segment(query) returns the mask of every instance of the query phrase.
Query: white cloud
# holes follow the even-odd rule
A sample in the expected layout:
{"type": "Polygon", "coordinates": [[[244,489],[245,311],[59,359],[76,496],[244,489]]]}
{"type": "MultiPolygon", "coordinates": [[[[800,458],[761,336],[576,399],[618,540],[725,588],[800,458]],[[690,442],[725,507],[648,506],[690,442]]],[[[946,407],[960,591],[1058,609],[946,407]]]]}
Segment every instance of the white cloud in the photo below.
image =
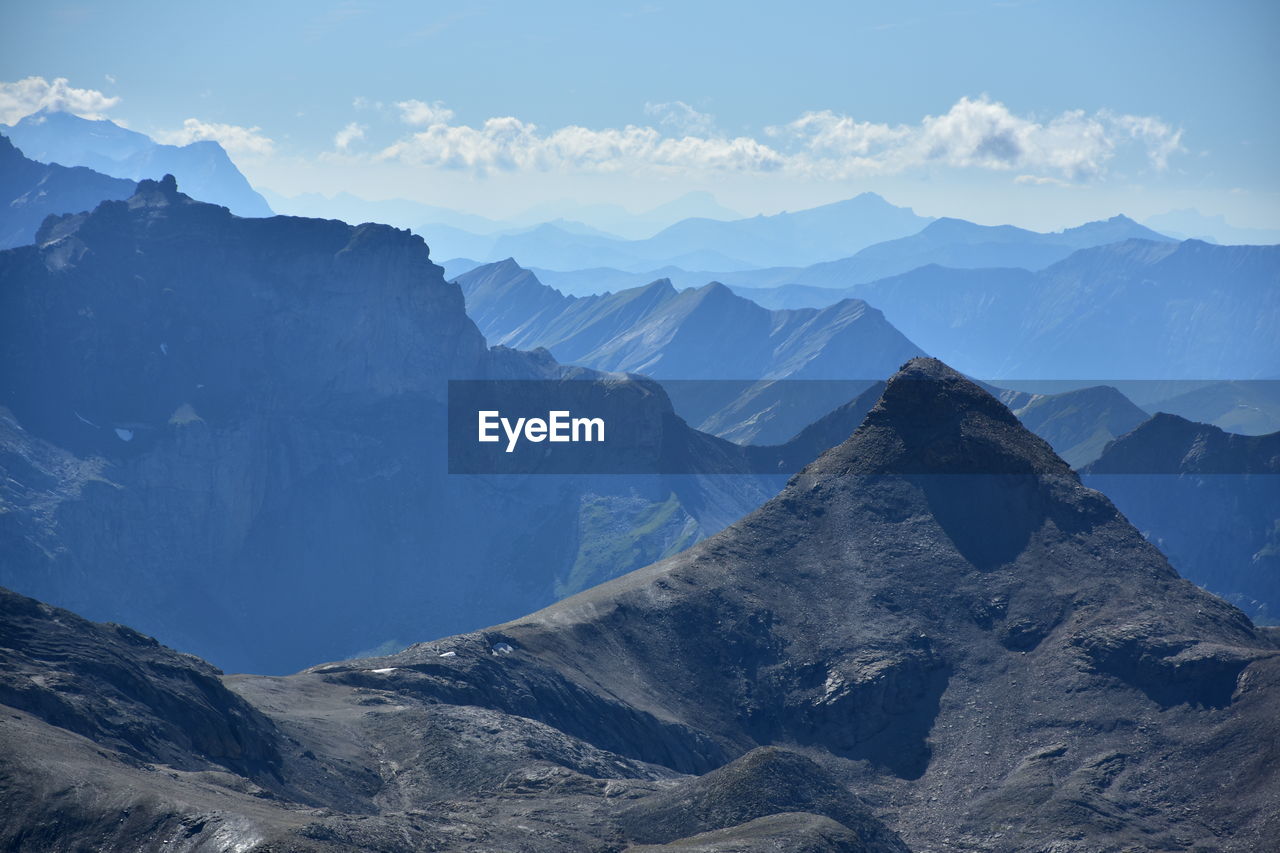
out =
{"type": "Polygon", "coordinates": [[[158,132],[152,135],[159,142],[175,145],[184,145],[198,141],[213,140],[219,142],[231,155],[246,155],[252,157],[266,157],[274,153],[275,142],[261,133],[261,128],[215,123],[204,122],[194,118],[187,118],[179,130],[158,132]]]}
{"type": "Polygon", "coordinates": [[[595,130],[571,125],[544,135],[536,125],[511,117],[490,118],[479,128],[436,121],[424,130],[381,151],[380,158],[449,169],[468,169],[482,174],[492,171],[536,170],[541,171],[566,170],[597,172],[619,172],[652,169],[663,171],[703,170],[712,171],[776,171],[785,161],[776,151],[750,138],[665,137],[657,129],[630,125],[620,129],[595,130]]]}
{"type": "Polygon", "coordinates": [[[439,101],[428,103],[418,100],[409,100],[396,103],[396,107],[400,109],[402,121],[410,125],[430,127],[448,124],[454,117],[454,112],[444,107],[443,103],[439,101]]]}
{"type": "Polygon", "coordinates": [[[51,83],[42,77],[33,76],[14,82],[0,82],[0,123],[13,124],[23,117],[43,109],[66,112],[90,119],[103,119],[107,111],[119,103],[120,98],[108,96],[97,90],[72,88],[66,78],[55,78],[51,83]]]}
{"type": "Polygon", "coordinates": [[[645,114],[657,118],[660,127],[669,129],[675,133],[692,136],[711,136],[715,131],[715,120],[713,115],[699,112],[682,100],[665,103],[646,103],[644,107],[645,114]]]}
{"type": "Polygon", "coordinates": [[[337,132],[334,138],[334,145],[338,150],[346,151],[353,142],[363,139],[365,135],[366,126],[351,122],[337,132]]]}
{"type": "Polygon", "coordinates": [[[1016,115],[1003,104],[985,97],[974,99],[963,97],[941,116],[925,116],[919,124],[890,126],[853,120],[830,112],[808,113],[787,125],[767,129],[772,136],[789,138],[800,145],[804,170],[826,176],[844,177],[862,174],[890,174],[933,164],[998,171],[1014,169],[1030,173],[1028,177],[1051,176],[1076,183],[1101,177],[1120,146],[1131,141],[1144,148],[1150,164],[1159,171],[1167,168],[1169,156],[1180,149],[1180,133],[1156,117],[1116,115],[1104,110],[1088,115],[1082,110],[1067,111],[1047,121],[1016,115]]]}
{"type": "Polygon", "coordinates": [[[422,129],[380,151],[379,158],[434,168],[476,171],[567,171],[597,173],[642,172],[659,173],[778,172],[823,180],[901,173],[909,170],[939,167],[1017,173],[1020,184],[1077,183],[1103,178],[1120,150],[1127,147],[1144,156],[1151,167],[1163,171],[1174,153],[1182,151],[1181,132],[1155,117],[1072,110],[1047,119],[1017,115],[1000,102],[984,97],[959,99],[945,114],[923,117],[916,123],[894,125],[860,120],[828,110],[805,113],[790,123],[765,129],[766,142],[749,136],[729,137],[714,130],[714,119],[682,102],[646,105],[645,112],[656,119],[656,126],[592,129],[573,125],[549,131],[515,117],[493,117],[476,126],[453,123],[455,114],[442,103],[413,100],[396,103],[404,122],[422,129]]]}

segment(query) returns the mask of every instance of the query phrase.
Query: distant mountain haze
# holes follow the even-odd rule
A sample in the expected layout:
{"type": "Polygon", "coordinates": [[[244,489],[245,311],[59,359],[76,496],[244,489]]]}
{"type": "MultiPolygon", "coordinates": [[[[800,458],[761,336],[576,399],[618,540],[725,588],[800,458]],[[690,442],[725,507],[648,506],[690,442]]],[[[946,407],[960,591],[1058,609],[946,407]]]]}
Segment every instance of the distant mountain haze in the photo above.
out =
{"type": "Polygon", "coordinates": [[[745,289],[739,293],[770,306],[817,306],[856,297],[883,311],[886,319],[926,351],[943,356],[970,375],[991,379],[1159,379],[1242,380],[1274,377],[1280,358],[1280,247],[1218,246],[1199,242],[1129,241],[1079,250],[1040,272],[1021,269],[955,269],[931,265],[892,277],[839,290],[799,286],[771,290],[745,289]]]}
{"type": "Polygon", "coordinates": [[[892,204],[872,193],[864,193],[854,198],[806,210],[730,220],[686,218],[645,239],[625,240],[569,229],[545,222],[523,232],[497,236],[489,240],[423,225],[421,231],[437,258],[468,257],[487,262],[513,256],[526,266],[568,271],[602,267],[637,273],[666,266],[688,269],[743,270],[787,264],[809,264],[849,255],[872,244],[913,234],[933,220],[892,204]]]}
{"type": "Polygon", "coordinates": [[[134,181],[107,176],[84,167],[68,167],[37,162],[26,157],[4,136],[0,134],[0,250],[33,243],[37,230],[45,218],[52,214],[74,213],[92,209],[101,201],[127,198],[133,194],[136,186],[134,181]]]}
{"type": "Polygon", "coordinates": [[[193,197],[211,203],[225,206],[239,216],[263,217],[272,215],[272,210],[239,171],[217,141],[200,141],[181,146],[159,144],[143,134],[123,128],[108,120],[88,120],[63,111],[43,110],[21,119],[5,131],[12,141],[27,157],[41,162],[72,166],[84,166],[107,175],[133,180],[158,179],[166,174],[174,174],[193,197]]]}
{"type": "Polygon", "coordinates": [[[666,280],[604,296],[570,297],[540,283],[534,274],[509,260],[472,269],[457,279],[465,295],[469,314],[491,342],[523,349],[545,347],[560,361],[611,371],[640,373],[662,380],[749,380],[739,384],[676,382],[668,386],[677,411],[693,425],[735,440],[759,444],[779,444],[866,386],[814,385],[815,395],[801,397],[798,384],[756,382],[762,380],[858,380],[866,383],[889,376],[902,362],[922,352],[861,300],[848,300],[821,310],[767,311],[716,283],[679,292],[666,280]]]}
{"type": "Polygon", "coordinates": [[[568,293],[579,295],[624,289],[664,276],[680,287],[699,286],[711,280],[719,280],[767,307],[820,307],[831,302],[832,293],[824,293],[822,289],[846,290],[851,286],[894,275],[932,264],[954,268],[1016,268],[1037,270],[1063,259],[1075,250],[1132,239],[1167,241],[1171,239],[1121,215],[1057,232],[1041,233],[1011,226],[986,226],[948,217],[931,222],[917,233],[868,246],[850,257],[804,266],[779,266],[774,262],[755,269],[670,262],[662,268],[635,269],[625,264],[617,268],[587,264],[575,270],[547,269],[516,250],[510,254],[535,269],[546,284],[568,293]]]}

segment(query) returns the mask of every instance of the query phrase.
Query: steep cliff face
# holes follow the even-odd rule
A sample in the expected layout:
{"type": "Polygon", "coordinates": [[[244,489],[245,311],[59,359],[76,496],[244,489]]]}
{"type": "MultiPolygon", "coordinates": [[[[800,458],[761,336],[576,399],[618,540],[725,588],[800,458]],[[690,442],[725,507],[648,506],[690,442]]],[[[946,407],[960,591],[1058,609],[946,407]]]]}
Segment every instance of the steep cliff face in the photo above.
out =
{"type": "Polygon", "coordinates": [[[669,527],[631,531],[644,546],[584,576],[614,576],[661,554],[674,543],[707,536],[768,496],[761,481],[712,486],[654,478],[588,483],[551,477],[480,479],[448,476],[445,410],[449,378],[557,379],[566,372],[544,355],[490,349],[465,313],[460,289],[444,281],[421,238],[389,227],[292,218],[244,219],[186,197],[168,180],[141,182],[134,197],[47,222],[36,244],[0,254],[0,400],[8,409],[4,462],[18,510],[1,518],[4,584],[95,617],[126,622],[233,669],[282,672],[394,642],[470,629],[549,603],[579,561],[582,513],[601,499],[663,505],[676,497],[669,527]]]}

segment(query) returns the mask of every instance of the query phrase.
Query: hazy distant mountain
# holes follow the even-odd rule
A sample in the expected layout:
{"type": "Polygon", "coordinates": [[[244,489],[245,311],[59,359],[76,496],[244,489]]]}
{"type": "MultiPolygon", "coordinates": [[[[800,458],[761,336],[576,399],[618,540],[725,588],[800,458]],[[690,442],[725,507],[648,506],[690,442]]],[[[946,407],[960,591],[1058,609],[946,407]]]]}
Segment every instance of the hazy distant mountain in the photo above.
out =
{"type": "Polygon", "coordinates": [[[1237,604],[1257,621],[1280,625],[1280,432],[1261,436],[1239,436],[1210,425],[1191,422],[1175,415],[1161,413],[1109,445],[1099,459],[1082,470],[1087,484],[1104,492],[1128,518],[1169,557],[1170,562],[1187,578],[1237,604]]]}
{"type": "Polygon", "coordinates": [[[679,292],[666,280],[604,296],[568,297],[540,283],[535,275],[509,260],[474,269],[456,279],[464,291],[468,313],[491,342],[523,349],[546,347],[558,360],[602,370],[642,373],[660,380],[751,380],[745,383],[677,388],[667,384],[677,411],[698,428],[739,441],[777,444],[862,389],[834,384],[816,389],[816,397],[790,400],[792,407],[781,405],[780,394],[786,397],[793,389],[771,386],[751,388],[755,380],[875,380],[885,377],[921,350],[884,320],[882,314],[859,300],[848,300],[821,310],[768,311],[716,283],[679,292]],[[743,410],[745,393],[752,402],[743,410]]]}
{"type": "Polygon", "coordinates": [[[958,219],[945,218],[934,221],[917,234],[871,246],[851,257],[802,269],[761,270],[727,276],[727,284],[745,287],[765,287],[785,285],[843,288],[899,274],[931,264],[952,268],[1015,268],[1039,270],[1067,257],[1075,250],[1133,239],[1174,242],[1122,215],[1108,220],[1089,223],[1059,232],[1041,233],[1011,226],[985,226],[958,219]]]}
{"type": "Polygon", "coordinates": [[[684,269],[744,270],[788,264],[807,264],[851,254],[871,244],[915,233],[932,220],[916,216],[910,209],[893,206],[875,194],[865,193],[855,198],[807,210],[728,221],[703,218],[685,219],[644,240],[625,240],[544,223],[529,231],[501,236],[486,244],[441,231],[433,239],[431,227],[421,229],[433,249],[433,258],[466,257],[490,261],[516,256],[525,266],[555,270],[581,270],[600,266],[637,274],[670,265],[684,269]]]}
{"type": "Polygon", "coordinates": [[[1149,410],[1171,413],[1193,421],[1214,425],[1230,432],[1248,435],[1261,435],[1280,431],[1280,380],[1266,379],[1250,381],[1215,382],[1158,401],[1147,406],[1149,410]]]}
{"type": "Polygon", "coordinates": [[[829,304],[833,298],[860,298],[883,311],[887,319],[926,351],[944,356],[968,374],[989,379],[1160,379],[1246,379],[1272,377],[1280,360],[1280,247],[1217,246],[1197,241],[1178,243],[1134,240],[1078,251],[1038,273],[1019,269],[951,269],[932,265],[890,278],[835,291],[800,287],[770,291],[741,290],[751,299],[769,304],[829,304]]]}
{"type": "MultiPolygon", "coordinates": [[[[7,781],[3,844],[31,849],[149,849],[176,838],[192,850],[219,849],[242,837],[261,850],[528,850],[618,850],[649,842],[671,851],[889,853],[962,847],[995,851],[1266,850],[1280,828],[1280,763],[1275,760],[1280,643],[1234,607],[1180,579],[1161,553],[995,399],[937,362],[919,359],[891,378],[856,433],[809,465],[761,509],[693,548],[527,616],[474,633],[428,640],[395,655],[323,664],[288,677],[223,676],[119,626],[95,625],[21,596],[2,593],[0,767],[7,781]]],[[[372,562],[352,592],[382,583],[372,562]]]]}
{"type": "Polygon", "coordinates": [[[0,134],[0,250],[31,243],[40,225],[48,215],[90,210],[103,200],[127,198],[133,194],[136,184],[132,181],[110,177],[84,167],[66,167],[55,164],[45,164],[28,159],[4,136],[0,134]]]}
{"type": "Polygon", "coordinates": [[[485,217],[404,199],[367,200],[344,191],[328,197],[320,193],[304,193],[289,197],[263,188],[262,193],[275,212],[288,215],[341,220],[353,224],[373,222],[414,229],[425,224],[442,225],[464,230],[471,235],[491,234],[512,226],[485,217]]]}
{"type": "Polygon", "coordinates": [[[584,204],[568,200],[544,202],[508,219],[512,225],[532,226],[559,219],[580,221],[630,240],[644,239],[673,224],[687,218],[702,218],[718,220],[733,220],[742,218],[741,214],[720,204],[711,193],[704,191],[691,191],[677,198],[641,213],[633,213],[620,205],[610,204],[584,204]]]}
{"type": "MultiPolygon", "coordinates": [[[[529,268],[535,272],[541,281],[567,295],[586,296],[619,291],[641,286],[658,279],[668,279],[678,289],[694,288],[732,276],[723,270],[718,272],[689,270],[670,265],[638,272],[629,272],[615,268],[601,267],[564,271],[548,269],[531,264],[529,268]]],[[[459,269],[455,276],[464,270],[459,269]]]]}
{"type": "Polygon", "coordinates": [[[1223,244],[1246,245],[1259,245],[1280,243],[1280,229],[1242,228],[1228,224],[1223,214],[1209,216],[1189,208],[1156,215],[1146,219],[1146,224],[1162,232],[1181,239],[1197,239],[1223,244]]]}
{"type": "MultiPolygon", "coordinates": [[[[831,303],[832,294],[806,288],[838,288],[846,291],[850,286],[892,276],[931,264],[954,268],[990,268],[1003,267],[1039,270],[1066,257],[1075,250],[1132,239],[1171,241],[1166,237],[1120,215],[1108,220],[1092,222],[1059,232],[1041,233],[1010,226],[985,226],[949,217],[931,222],[917,233],[869,246],[850,257],[804,267],[778,266],[747,270],[715,265],[712,258],[694,258],[708,263],[683,263],[658,269],[584,269],[569,271],[544,271],[539,264],[530,262],[546,283],[568,293],[580,295],[623,289],[665,276],[681,287],[697,286],[716,279],[767,307],[821,307],[831,303]]],[[[529,255],[514,251],[513,256],[525,261],[529,255]]]]}
{"type": "Polygon", "coordinates": [[[144,178],[158,179],[165,174],[174,174],[193,198],[227,207],[235,214],[248,217],[268,217],[273,213],[264,199],[255,191],[216,141],[195,142],[181,147],[159,144],[143,134],[123,128],[107,120],[89,120],[61,111],[41,111],[23,118],[7,130],[10,139],[29,159],[68,166],[84,166],[114,177],[135,180],[144,178]]]}
{"type": "Polygon", "coordinates": [[[1096,386],[1057,394],[1041,395],[1027,395],[1008,392],[998,395],[1026,427],[1051,445],[1056,453],[1075,469],[1097,460],[1109,443],[1118,437],[1126,434],[1148,419],[1148,414],[1111,386],[1096,386]]]}
{"type": "Polygon", "coordinates": [[[875,193],[864,193],[851,199],[805,210],[724,222],[702,219],[683,220],[634,246],[641,257],[657,260],[685,256],[703,250],[712,250],[757,266],[805,265],[850,255],[870,245],[916,233],[930,222],[930,218],[918,216],[908,208],[893,206],[875,193]]]}
{"type": "MultiPolygon", "coordinates": [[[[530,229],[497,236],[482,256],[490,258],[517,257],[532,265],[554,269],[577,269],[593,267],[618,267],[626,269],[646,269],[654,264],[653,255],[648,248],[633,242],[597,233],[586,233],[580,228],[571,229],[558,224],[546,223],[530,229]]],[[[680,266],[694,266],[698,268],[745,269],[752,267],[752,263],[725,254],[713,248],[696,247],[689,250],[662,257],[660,262],[680,266]]],[[[481,253],[446,251],[441,257],[474,256],[481,253]]],[[[430,238],[429,230],[423,235],[430,238]]]]}

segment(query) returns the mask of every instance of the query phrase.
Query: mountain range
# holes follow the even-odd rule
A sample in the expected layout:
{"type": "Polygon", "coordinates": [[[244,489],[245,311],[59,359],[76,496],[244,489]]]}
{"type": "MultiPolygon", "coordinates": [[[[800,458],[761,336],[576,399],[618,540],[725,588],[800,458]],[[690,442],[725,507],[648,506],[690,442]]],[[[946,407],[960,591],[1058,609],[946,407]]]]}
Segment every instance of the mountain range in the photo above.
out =
{"type": "Polygon", "coordinates": [[[860,298],[884,312],[885,318],[926,351],[939,355],[971,375],[992,379],[1211,379],[1238,380],[1272,378],[1279,363],[1280,248],[1269,246],[1219,246],[1191,240],[1180,243],[1133,240],[1077,251],[1044,270],[1004,269],[966,270],[927,265],[904,274],[840,290],[810,287],[739,291],[772,306],[827,305],[844,298],[860,298]]]}
{"type": "Polygon", "coordinates": [[[560,361],[607,371],[641,373],[659,380],[696,380],[666,385],[679,414],[697,427],[741,442],[779,444],[819,417],[857,394],[873,381],[888,377],[902,362],[923,353],[862,300],[847,300],[826,308],[768,311],[717,283],[678,292],[666,279],[614,294],[585,297],[566,296],[540,283],[535,275],[509,259],[472,270],[456,279],[464,294],[468,313],[491,342],[520,349],[546,348],[560,361]],[[773,380],[838,380],[824,383],[777,383],[773,380]],[[742,380],[724,384],[714,380],[742,380]]]}
{"type": "Polygon", "coordinates": [[[396,655],[326,664],[283,678],[223,675],[123,627],[96,624],[20,596],[2,592],[0,758],[7,779],[5,845],[16,849],[135,848],[172,840],[188,850],[594,849],[862,851],[1264,849],[1280,827],[1275,701],[1280,685],[1280,641],[1230,605],[1184,581],[1104,496],[1088,488],[996,399],[935,360],[917,359],[891,378],[856,432],[808,466],[763,507],[697,547],[526,616],[474,633],[421,642],[396,655]]]}
{"type": "Polygon", "coordinates": [[[42,110],[25,117],[5,130],[9,138],[28,158],[44,163],[87,167],[103,174],[131,180],[158,179],[166,174],[174,174],[193,195],[203,201],[226,206],[239,216],[265,217],[273,214],[265,200],[250,185],[218,142],[210,140],[193,142],[182,146],[159,144],[144,134],[124,128],[108,120],[89,120],[58,110],[42,110]]]}
{"type": "Polygon", "coordinates": [[[68,167],[37,162],[27,158],[4,136],[0,134],[0,250],[31,243],[41,223],[49,215],[93,209],[100,201],[129,198],[136,188],[135,182],[104,175],[84,167],[68,167]]]}
{"type": "MultiPolygon", "coordinates": [[[[542,354],[490,347],[465,313],[460,288],[444,281],[420,237],[385,226],[290,218],[241,218],[181,194],[171,179],[141,182],[132,198],[46,221],[34,244],[0,253],[0,432],[4,513],[0,513],[0,576],[6,585],[99,618],[127,622],[232,668],[275,673],[422,635],[467,630],[535,608],[604,574],[612,577],[715,532],[773,494],[782,480],[757,476],[450,477],[447,472],[446,409],[448,379],[578,380],[585,375],[542,354]],[[509,535],[494,535],[492,519],[500,517],[509,535]]],[[[657,419],[654,442],[686,456],[709,441],[672,416],[657,419]]],[[[633,391],[668,407],[660,387],[618,379],[600,404],[622,406],[633,391]]]]}
{"type": "Polygon", "coordinates": [[[557,270],[578,270],[595,267],[616,268],[636,274],[666,266],[688,269],[744,270],[783,264],[806,265],[850,255],[873,244],[914,234],[931,221],[904,207],[895,206],[873,193],[864,193],[847,200],[805,210],[724,221],[700,217],[684,219],[645,239],[627,240],[544,223],[521,232],[480,239],[451,230],[424,226],[421,232],[439,259],[472,258],[483,262],[515,257],[527,266],[557,270]]]}
{"type": "Polygon", "coordinates": [[[1178,239],[1197,239],[1224,244],[1247,245],[1263,245],[1280,243],[1280,229],[1244,228],[1229,224],[1223,214],[1208,216],[1190,207],[1148,217],[1144,222],[1149,226],[1178,239]]]}
{"type": "MultiPolygon", "coordinates": [[[[545,283],[569,293],[580,295],[623,289],[665,276],[681,287],[697,286],[716,279],[769,307],[809,307],[782,301],[794,294],[809,294],[816,304],[829,304],[830,289],[841,289],[906,272],[930,264],[954,268],[1016,268],[1038,270],[1064,258],[1076,250],[1134,239],[1173,242],[1169,238],[1120,215],[1107,220],[1092,222],[1058,232],[1042,233],[1007,225],[987,226],[952,218],[935,219],[915,233],[867,246],[851,256],[801,267],[766,263],[761,268],[698,266],[669,257],[665,267],[611,269],[600,257],[584,257],[577,267],[548,269],[521,253],[519,245],[509,246],[512,255],[536,270],[545,283]]],[[[485,246],[470,244],[468,258],[485,256],[485,246]]],[[[462,264],[447,264],[460,272],[462,264]]]]}

